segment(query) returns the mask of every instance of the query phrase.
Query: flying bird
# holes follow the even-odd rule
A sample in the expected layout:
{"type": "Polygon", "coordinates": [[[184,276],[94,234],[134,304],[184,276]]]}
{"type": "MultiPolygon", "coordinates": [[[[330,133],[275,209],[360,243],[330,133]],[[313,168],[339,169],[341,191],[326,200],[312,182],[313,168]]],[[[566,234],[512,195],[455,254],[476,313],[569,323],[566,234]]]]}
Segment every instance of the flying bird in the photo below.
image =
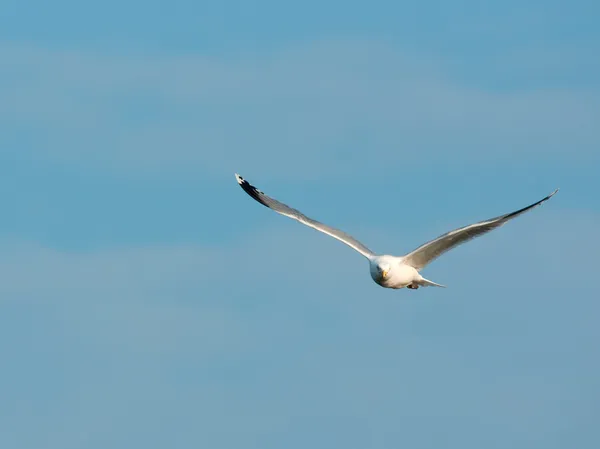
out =
{"type": "Polygon", "coordinates": [[[236,173],[235,176],[238,183],[245,192],[256,201],[278,213],[296,220],[308,226],[326,234],[346,244],[368,259],[370,267],[370,274],[374,282],[385,288],[398,289],[406,287],[410,289],[417,289],[421,286],[427,286],[446,287],[421,276],[419,272],[432,261],[451,249],[474,238],[482,235],[501,226],[510,220],[538,206],[552,197],[560,189],[556,190],[544,198],[530,205],[516,211],[459,228],[446,233],[420,246],[404,256],[396,256],[384,254],[380,255],[375,253],[353,237],[342,231],[317,221],[265,194],[236,173]]]}

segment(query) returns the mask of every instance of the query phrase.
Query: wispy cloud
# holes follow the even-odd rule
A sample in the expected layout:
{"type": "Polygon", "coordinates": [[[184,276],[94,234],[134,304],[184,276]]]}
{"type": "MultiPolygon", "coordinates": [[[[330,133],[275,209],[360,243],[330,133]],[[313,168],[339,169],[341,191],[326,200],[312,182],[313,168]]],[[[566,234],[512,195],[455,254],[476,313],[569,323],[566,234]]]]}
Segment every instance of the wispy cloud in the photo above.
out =
{"type": "MultiPolygon", "coordinates": [[[[202,239],[203,244],[124,244],[85,252],[41,245],[22,238],[0,241],[0,294],[4,308],[0,325],[7,355],[5,404],[18,404],[1,410],[0,443],[9,447],[93,447],[160,443],[164,446],[263,447],[276,439],[305,447],[307,434],[345,447],[377,436],[380,447],[410,439],[438,447],[451,435],[458,441],[471,434],[473,419],[480,421],[480,439],[493,434],[500,422],[517,444],[536,432],[552,442],[573,433],[560,427],[567,421],[580,430],[589,424],[598,378],[590,341],[597,341],[594,259],[599,250],[597,211],[578,209],[568,188],[549,204],[489,235],[452,251],[427,268],[427,276],[450,288],[399,292],[380,289],[370,280],[365,260],[341,243],[248,203],[238,213],[263,213],[270,227],[257,231],[242,222],[236,238],[202,239]],[[564,403],[577,402],[577,409],[564,414],[564,403]],[[431,424],[442,433],[430,434],[431,424]]],[[[363,169],[362,180],[388,173],[399,160],[468,164],[492,160],[553,158],[566,166],[594,159],[599,136],[593,122],[599,103],[594,89],[495,90],[475,89],[450,80],[442,66],[373,42],[330,42],[288,49],[284,52],[218,60],[191,55],[185,57],[101,55],[4,46],[0,92],[9,99],[1,113],[6,131],[0,138],[15,144],[22,156],[129,176],[196,173],[199,178],[226,172],[234,192],[233,171],[252,172],[252,178],[281,176],[330,178],[363,169]]],[[[331,220],[376,250],[394,253],[409,250],[449,229],[486,216],[438,213],[406,224],[408,213],[384,212],[378,230],[368,218],[363,226],[331,220]]],[[[218,228],[220,203],[213,201],[207,229],[198,218],[199,233],[218,228]]],[[[67,221],[88,198],[81,196],[58,209],[67,221]]],[[[327,207],[317,201],[305,211],[327,222],[332,215],[318,213],[327,207]]],[[[279,190],[271,193],[304,211],[304,203],[279,190]]],[[[119,195],[121,184],[103,195],[119,195]]],[[[489,206],[490,215],[505,210],[489,206]]],[[[104,220],[101,212],[89,220],[104,220]]]]}
{"type": "Polygon", "coordinates": [[[94,54],[8,46],[1,47],[3,112],[6,139],[32,133],[39,137],[25,149],[32,157],[58,160],[87,167],[98,165],[120,173],[183,173],[190,170],[208,176],[233,170],[264,171],[263,167],[278,167],[293,176],[336,176],[369,166],[380,172],[398,161],[468,161],[548,158],[564,161],[567,151],[572,162],[595,160],[600,139],[596,120],[600,105],[600,93],[593,89],[552,88],[505,91],[477,89],[450,80],[442,66],[376,42],[342,41],[317,43],[280,52],[227,59],[208,58],[192,54],[182,57],[94,54]]]}
{"type": "MultiPolygon", "coordinates": [[[[284,231],[269,229],[247,235],[243,240],[217,246],[154,246],[117,248],[103,251],[81,252],[52,249],[24,243],[6,242],[0,245],[0,292],[4,302],[26,302],[40,305],[52,303],[81,311],[94,310],[101,315],[109,310],[117,314],[124,325],[132,320],[165,321],[177,332],[177,320],[187,321],[195,312],[212,330],[220,315],[224,326],[234,330],[238,309],[247,312],[251,303],[257,308],[280,307],[287,290],[306,296],[302,301],[312,302],[310,293],[319,290],[317,302],[332,294],[330,301],[362,309],[360,293],[381,301],[394,296],[411,298],[412,292],[391,292],[375,286],[370,279],[366,263],[361,256],[337,241],[300,225],[290,226],[284,231]],[[283,296],[261,296],[265,289],[280,291],[283,296]]],[[[451,294],[460,294],[468,289],[477,291],[493,284],[495,295],[514,290],[536,292],[552,285],[552,290],[577,291],[593,288],[593,262],[600,243],[594,232],[600,220],[597,215],[571,211],[569,221],[563,219],[560,208],[556,211],[541,209],[498,230],[449,252],[426,269],[430,277],[449,286],[451,294]]],[[[425,226],[416,236],[397,229],[363,230],[361,238],[373,247],[394,254],[400,254],[448,230],[452,225],[425,226]]],[[[439,297],[439,290],[419,290],[419,296],[431,299],[439,297]]]]}
{"type": "MultiPolygon", "coordinates": [[[[19,405],[4,417],[0,441],[7,443],[21,442],[29,447],[97,446],[98,441],[120,444],[135,435],[143,441],[219,442],[236,448],[243,441],[263,442],[274,434],[290,436],[317,429],[325,419],[336,442],[366,437],[364,432],[344,432],[352,422],[370,422],[368,433],[387,434],[392,427],[414,437],[422,433],[423,417],[458,438],[476,417],[490,433],[500,421],[509,427],[512,438],[524,438],[533,428],[542,435],[550,423],[563,424],[566,415],[558,410],[580,390],[564,388],[565,379],[576,371],[596,373],[588,357],[594,350],[585,343],[596,339],[597,300],[580,294],[561,301],[547,297],[557,291],[566,295],[592,288],[598,216],[574,211],[567,220],[559,211],[541,209],[529,216],[447,254],[428,269],[432,277],[450,284],[446,290],[386,291],[371,282],[363,259],[337,241],[296,224],[281,232],[268,229],[235,242],[211,247],[146,246],[89,252],[66,251],[7,241],[0,246],[0,295],[3,299],[3,332],[26,348],[30,358],[4,370],[8,379],[28,373],[34,380],[4,394],[7,402],[19,405]],[[25,324],[41,323],[44,342],[29,339],[25,324]],[[42,371],[54,382],[35,383],[42,371]],[[11,327],[10,316],[20,315],[19,327],[11,327]],[[561,325],[572,329],[567,335],[557,331],[561,325]],[[574,343],[580,345],[577,355],[569,350],[574,343]],[[170,432],[158,432],[168,422],[170,432]],[[31,424],[39,430],[31,435],[31,424]]],[[[580,409],[569,411],[568,420],[584,419],[595,398],[588,395],[578,402],[580,409]]],[[[394,246],[397,230],[390,229],[372,241],[394,246]]],[[[588,390],[596,385],[597,376],[576,376],[588,390]]],[[[433,225],[423,231],[433,237],[440,229],[433,225]]],[[[380,232],[366,230],[362,233],[367,241],[380,232]]],[[[430,445],[442,443],[430,435],[430,445]]]]}

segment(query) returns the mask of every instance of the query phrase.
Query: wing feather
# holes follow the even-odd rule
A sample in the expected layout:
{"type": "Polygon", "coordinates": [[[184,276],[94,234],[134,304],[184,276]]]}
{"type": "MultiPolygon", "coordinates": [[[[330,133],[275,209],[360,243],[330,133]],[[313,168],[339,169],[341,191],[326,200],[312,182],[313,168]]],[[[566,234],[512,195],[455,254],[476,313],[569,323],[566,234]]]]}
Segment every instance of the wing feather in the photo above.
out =
{"type": "Polygon", "coordinates": [[[371,258],[375,255],[371,250],[353,237],[342,231],[319,222],[308,217],[297,210],[292,208],[265,194],[236,173],[235,175],[238,183],[247,194],[259,203],[271,209],[280,214],[298,221],[301,223],[326,234],[346,244],[367,258],[371,258]]]}
{"type": "Polygon", "coordinates": [[[442,235],[422,245],[405,256],[404,255],[403,262],[419,270],[446,252],[453,248],[474,238],[482,235],[501,226],[510,220],[538,206],[552,197],[558,190],[557,188],[554,192],[537,202],[516,211],[493,218],[459,228],[442,235]]]}

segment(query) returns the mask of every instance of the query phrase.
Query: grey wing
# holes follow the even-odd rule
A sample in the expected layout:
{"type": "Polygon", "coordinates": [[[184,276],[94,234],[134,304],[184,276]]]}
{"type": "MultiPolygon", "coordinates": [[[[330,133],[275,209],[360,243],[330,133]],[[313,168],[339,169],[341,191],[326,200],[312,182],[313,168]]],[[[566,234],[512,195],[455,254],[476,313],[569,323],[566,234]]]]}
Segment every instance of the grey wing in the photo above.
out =
{"type": "Polygon", "coordinates": [[[344,243],[357,251],[367,258],[374,256],[373,252],[361,243],[351,236],[340,230],[326,225],[310,218],[306,216],[299,211],[288,206],[266,195],[236,173],[236,180],[241,187],[248,195],[261,204],[273,210],[278,213],[296,220],[308,226],[331,236],[344,243]]]}
{"type": "Polygon", "coordinates": [[[535,203],[516,211],[490,219],[456,229],[440,236],[435,239],[424,244],[410,253],[403,257],[403,262],[417,269],[421,269],[432,261],[451,249],[463,243],[499,227],[510,220],[524,213],[541,204],[551,198],[558,190],[557,189],[546,197],[535,203]]]}

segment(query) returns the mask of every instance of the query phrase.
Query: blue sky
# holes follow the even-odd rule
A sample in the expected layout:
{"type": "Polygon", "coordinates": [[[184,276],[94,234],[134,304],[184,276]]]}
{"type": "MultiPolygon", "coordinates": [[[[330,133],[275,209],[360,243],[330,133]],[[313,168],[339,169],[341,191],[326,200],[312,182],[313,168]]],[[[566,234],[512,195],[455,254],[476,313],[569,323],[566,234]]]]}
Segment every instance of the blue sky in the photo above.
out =
{"type": "Polygon", "coordinates": [[[0,7],[0,266],[2,386],[0,390],[0,447],[28,449],[181,448],[458,448],[590,449],[599,447],[600,383],[597,264],[600,218],[600,59],[599,4],[591,1],[425,2],[172,2],[110,1],[94,4],[7,0],[0,7]],[[450,229],[522,207],[561,187],[561,191],[549,202],[495,232],[448,253],[425,269],[423,275],[449,288],[390,291],[373,284],[364,259],[345,245],[258,206],[238,188],[232,173],[239,172],[259,188],[315,218],[349,232],[377,252],[401,254],[450,229]]]}

